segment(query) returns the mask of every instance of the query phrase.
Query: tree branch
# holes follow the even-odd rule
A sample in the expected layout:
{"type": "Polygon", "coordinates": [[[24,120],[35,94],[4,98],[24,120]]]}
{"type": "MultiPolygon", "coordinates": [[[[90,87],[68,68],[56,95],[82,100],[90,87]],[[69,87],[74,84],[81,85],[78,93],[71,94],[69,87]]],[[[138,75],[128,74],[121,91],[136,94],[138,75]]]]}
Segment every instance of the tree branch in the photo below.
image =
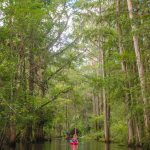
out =
{"type": "Polygon", "coordinates": [[[57,96],[61,96],[59,95],[66,93],[71,90],[71,88],[67,88],[69,89],[66,89],[62,91],[61,91],[55,95],[52,99],[46,102],[39,107],[34,111],[36,111],[42,108],[52,102],[56,99],[59,97],[57,96]]]}

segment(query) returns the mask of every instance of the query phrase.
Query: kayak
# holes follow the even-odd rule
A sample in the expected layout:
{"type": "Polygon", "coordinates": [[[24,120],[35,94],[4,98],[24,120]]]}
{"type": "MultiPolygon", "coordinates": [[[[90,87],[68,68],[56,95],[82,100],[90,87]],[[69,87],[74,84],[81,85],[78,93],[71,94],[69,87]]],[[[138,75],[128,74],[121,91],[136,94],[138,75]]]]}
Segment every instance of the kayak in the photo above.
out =
{"type": "Polygon", "coordinates": [[[72,145],[78,145],[78,140],[70,140],[69,144],[70,143],[72,145]]]}
{"type": "Polygon", "coordinates": [[[73,142],[72,140],[70,143],[72,145],[78,145],[78,141],[73,142]]]}

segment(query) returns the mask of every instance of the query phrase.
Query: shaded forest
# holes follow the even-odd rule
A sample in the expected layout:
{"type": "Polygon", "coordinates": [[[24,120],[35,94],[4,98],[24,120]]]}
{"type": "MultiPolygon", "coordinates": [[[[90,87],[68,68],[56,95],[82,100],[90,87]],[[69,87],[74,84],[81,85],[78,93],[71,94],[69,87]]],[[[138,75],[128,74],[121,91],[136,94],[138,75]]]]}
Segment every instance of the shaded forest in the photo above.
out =
{"type": "Polygon", "coordinates": [[[79,133],[79,137],[83,139],[103,141],[107,143],[114,142],[125,144],[129,146],[141,146],[148,150],[150,149],[150,81],[150,0],[44,0],[0,0],[0,150],[3,145],[15,146],[17,142],[27,143],[36,142],[43,142],[58,137],[64,137],[66,131],[70,131],[77,127],[79,133]]]}

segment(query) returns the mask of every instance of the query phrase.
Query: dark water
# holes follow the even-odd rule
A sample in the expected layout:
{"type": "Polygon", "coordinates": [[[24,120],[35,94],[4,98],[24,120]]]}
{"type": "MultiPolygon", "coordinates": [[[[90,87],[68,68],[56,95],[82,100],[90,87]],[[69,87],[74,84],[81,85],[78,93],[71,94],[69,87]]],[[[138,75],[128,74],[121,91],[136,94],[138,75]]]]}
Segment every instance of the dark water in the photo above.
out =
{"type": "MultiPolygon", "coordinates": [[[[136,149],[128,148],[125,146],[118,146],[117,144],[113,144],[107,145],[106,144],[94,141],[86,142],[79,142],[79,145],[77,146],[70,146],[66,141],[62,140],[54,140],[56,141],[48,142],[47,142],[43,144],[31,144],[25,145],[21,144],[17,144],[17,147],[15,149],[11,148],[7,148],[6,150],[134,150],[136,149]]],[[[137,149],[135,150],[143,150],[139,148],[137,149]]]]}

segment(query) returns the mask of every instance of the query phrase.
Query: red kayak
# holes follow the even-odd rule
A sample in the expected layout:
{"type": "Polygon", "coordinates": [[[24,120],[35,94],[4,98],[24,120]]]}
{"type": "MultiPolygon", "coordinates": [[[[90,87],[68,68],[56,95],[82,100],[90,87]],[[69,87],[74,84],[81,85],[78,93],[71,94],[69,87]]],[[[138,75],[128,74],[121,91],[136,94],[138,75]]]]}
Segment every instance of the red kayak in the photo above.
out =
{"type": "Polygon", "coordinates": [[[71,145],[78,145],[78,141],[76,142],[70,142],[71,145]]]}
{"type": "Polygon", "coordinates": [[[69,144],[70,143],[72,145],[78,145],[78,140],[72,140],[74,139],[70,140],[69,144]]]}

